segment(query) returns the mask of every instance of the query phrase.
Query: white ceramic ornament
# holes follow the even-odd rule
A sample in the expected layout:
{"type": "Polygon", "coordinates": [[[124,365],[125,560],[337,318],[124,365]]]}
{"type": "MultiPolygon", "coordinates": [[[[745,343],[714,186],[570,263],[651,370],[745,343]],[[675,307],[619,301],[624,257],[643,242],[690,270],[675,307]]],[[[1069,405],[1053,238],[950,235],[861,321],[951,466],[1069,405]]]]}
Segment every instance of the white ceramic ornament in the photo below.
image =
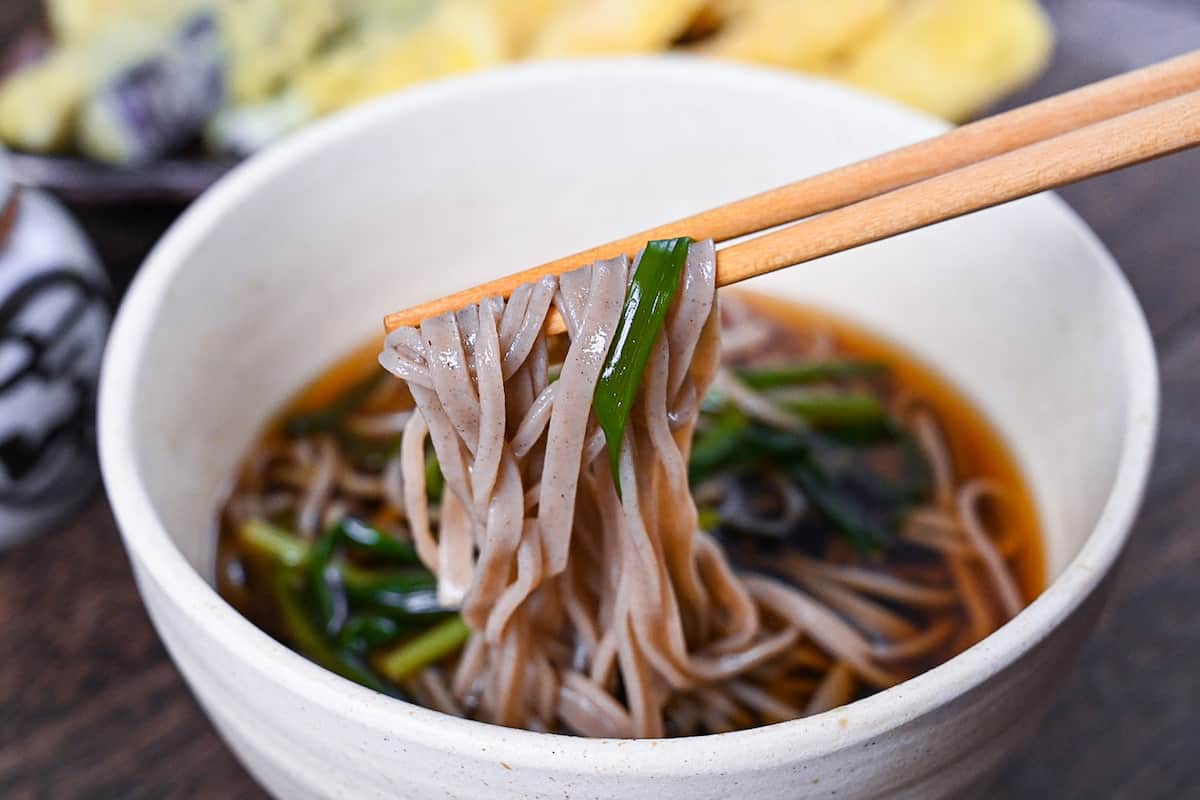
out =
{"type": "Polygon", "coordinates": [[[0,149],[0,548],[61,524],[94,491],[98,474],[95,455],[95,393],[102,352],[111,320],[109,281],[81,230],[58,203],[43,192],[17,186],[0,149]]]}

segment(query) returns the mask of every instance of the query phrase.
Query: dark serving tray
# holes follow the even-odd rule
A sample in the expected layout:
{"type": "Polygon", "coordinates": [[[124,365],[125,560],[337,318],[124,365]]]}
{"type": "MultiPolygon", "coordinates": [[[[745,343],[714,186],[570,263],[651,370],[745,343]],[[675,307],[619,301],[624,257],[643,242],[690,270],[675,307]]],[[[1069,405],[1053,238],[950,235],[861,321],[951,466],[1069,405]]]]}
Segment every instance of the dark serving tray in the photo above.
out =
{"type": "Polygon", "coordinates": [[[230,169],[236,162],[201,157],[172,159],[134,168],[117,168],[82,158],[38,155],[11,151],[7,156],[17,181],[22,184],[47,189],[73,205],[98,205],[153,202],[185,203],[197,197],[230,169]]]}

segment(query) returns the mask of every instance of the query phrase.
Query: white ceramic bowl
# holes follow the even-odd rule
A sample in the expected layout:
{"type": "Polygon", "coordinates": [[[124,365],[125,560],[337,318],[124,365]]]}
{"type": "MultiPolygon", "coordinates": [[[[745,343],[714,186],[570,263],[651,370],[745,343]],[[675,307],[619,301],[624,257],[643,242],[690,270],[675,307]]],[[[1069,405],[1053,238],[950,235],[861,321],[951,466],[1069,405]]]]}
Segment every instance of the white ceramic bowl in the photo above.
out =
{"type": "Polygon", "coordinates": [[[1152,454],[1157,408],[1156,362],[1144,318],[1117,266],[1083,224],[1054,196],[1039,197],[762,279],[755,288],[832,308],[898,341],[934,364],[969,394],[1007,438],[1034,489],[1045,529],[1053,585],[1017,618],[965,654],[894,689],[819,716],[732,734],[668,741],[589,740],[510,730],[453,718],[373,693],[326,672],[262,633],[221,600],[211,586],[214,506],[239,457],[272,410],[340,354],[378,332],[384,312],[934,133],[941,125],[885,102],[818,81],[760,70],[674,60],[628,60],[525,66],[417,89],[325,122],[235,170],[188,211],[149,257],[121,310],[108,351],[101,392],[101,446],[105,479],[145,603],[166,646],[214,723],[254,776],[279,798],[682,798],[936,797],[958,795],[989,773],[1034,724],[1091,628],[1137,506],[1152,454]]]}

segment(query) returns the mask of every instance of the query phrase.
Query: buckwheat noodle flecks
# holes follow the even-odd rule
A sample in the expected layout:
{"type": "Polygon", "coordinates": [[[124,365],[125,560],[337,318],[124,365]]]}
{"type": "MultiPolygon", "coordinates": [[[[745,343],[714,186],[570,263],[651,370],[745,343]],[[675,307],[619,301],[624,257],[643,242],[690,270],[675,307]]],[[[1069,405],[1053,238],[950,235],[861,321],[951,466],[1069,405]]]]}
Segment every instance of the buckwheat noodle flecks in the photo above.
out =
{"type": "MultiPolygon", "coordinates": [[[[621,257],[519,288],[507,302],[498,298],[391,333],[379,362],[411,389],[418,413],[385,421],[405,428],[397,468],[385,472],[383,492],[402,496],[411,533],[422,562],[438,577],[439,601],[459,609],[473,632],[451,675],[423,676],[420,697],[434,707],[509,726],[610,737],[651,737],[740,727],[751,720],[776,721],[830,708],[851,699],[859,684],[885,688],[908,676],[903,661],[931,653],[961,627],[947,620],[921,631],[888,604],[935,608],[958,602],[952,590],[792,555],[780,568],[797,582],[734,573],[719,543],[700,529],[688,482],[688,457],[701,403],[719,373],[727,396],[751,398],[749,415],[769,413],[722,371],[712,242],[691,246],[678,293],[652,354],[621,447],[616,483],[591,401],[635,266],[621,257]],[[568,344],[557,379],[551,381],[548,340],[542,327],[552,305],[565,319],[568,344]],[[448,486],[439,508],[431,508],[425,489],[425,439],[431,440],[448,486]],[[821,682],[799,677],[786,693],[770,689],[797,657],[826,662],[821,682]]],[[[968,487],[963,496],[939,473],[938,504],[910,529],[929,546],[945,545],[958,580],[979,583],[983,574],[998,584],[1001,609],[986,601],[973,614],[1014,613],[1012,579],[972,510],[987,486],[968,487]]],[[[937,431],[929,428],[920,440],[936,463],[943,457],[937,431]]],[[[760,334],[750,333],[736,344],[751,347],[760,334]]]]}

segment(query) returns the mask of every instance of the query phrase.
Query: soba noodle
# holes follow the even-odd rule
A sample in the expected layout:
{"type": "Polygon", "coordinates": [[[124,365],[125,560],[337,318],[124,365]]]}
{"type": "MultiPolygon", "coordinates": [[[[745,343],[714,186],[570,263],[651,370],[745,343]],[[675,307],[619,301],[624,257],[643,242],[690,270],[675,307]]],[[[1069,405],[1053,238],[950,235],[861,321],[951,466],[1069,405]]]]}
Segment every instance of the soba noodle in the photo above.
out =
{"type": "MultiPolygon", "coordinates": [[[[379,362],[408,385],[419,412],[404,419],[402,452],[382,483],[393,504],[401,498],[420,559],[437,576],[439,602],[460,609],[472,635],[449,679],[427,670],[420,698],[434,707],[509,726],[610,737],[657,737],[727,729],[814,713],[850,700],[860,684],[882,689],[908,677],[911,663],[931,656],[962,627],[947,617],[921,630],[895,607],[944,608],[964,596],[974,639],[1021,608],[1015,580],[974,511],[989,489],[984,483],[955,486],[936,424],[919,409],[912,411],[920,442],[934,468],[936,505],[912,523],[913,542],[943,553],[958,590],[833,566],[798,554],[773,565],[790,579],[735,573],[720,544],[700,528],[688,481],[689,452],[702,401],[713,384],[749,417],[780,428],[802,429],[806,423],[720,369],[721,348],[711,241],[691,245],[677,298],[654,348],[620,451],[618,482],[614,480],[591,402],[635,266],[622,257],[520,288],[507,302],[499,298],[392,333],[379,362]],[[818,684],[790,685],[776,678],[801,646],[829,657],[830,665],[818,684]],[[549,342],[542,330],[552,303],[565,319],[569,344],[557,380],[550,381],[549,342]],[[439,508],[430,508],[425,485],[425,438],[430,438],[448,486],[439,508]]],[[[300,529],[308,532],[337,478],[321,466],[322,450],[300,507],[300,529]]],[[[753,333],[734,339],[739,349],[754,345],[753,333]]]]}
{"type": "Polygon", "coordinates": [[[964,434],[919,385],[891,382],[882,365],[848,357],[829,328],[817,324],[793,331],[734,296],[717,303],[712,242],[691,244],[678,288],[648,360],[613,469],[594,397],[638,265],[611,259],[390,335],[378,361],[400,381],[379,374],[296,412],[259,442],[244,464],[222,515],[222,592],[257,621],[327,667],[361,683],[455,715],[534,730],[609,737],[658,737],[722,732],[819,713],[912,677],[977,642],[1020,610],[1037,581],[1015,570],[1036,560],[1032,515],[1004,516],[1023,495],[1015,472],[959,464],[964,434]],[[550,338],[542,330],[552,307],[566,320],[566,337],[550,338]],[[830,402],[859,428],[825,429],[830,402]]]}

